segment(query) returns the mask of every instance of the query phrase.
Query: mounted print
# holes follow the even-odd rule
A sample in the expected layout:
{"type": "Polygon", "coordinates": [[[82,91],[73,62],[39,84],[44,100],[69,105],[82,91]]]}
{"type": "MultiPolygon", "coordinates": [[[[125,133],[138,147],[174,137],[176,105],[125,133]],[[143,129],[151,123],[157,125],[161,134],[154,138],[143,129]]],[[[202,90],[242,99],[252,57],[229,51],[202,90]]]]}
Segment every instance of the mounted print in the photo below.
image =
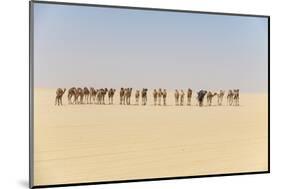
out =
{"type": "Polygon", "coordinates": [[[159,9],[35,1],[30,1],[30,188],[45,187],[157,180],[260,173],[269,173],[269,16],[159,9]]]}

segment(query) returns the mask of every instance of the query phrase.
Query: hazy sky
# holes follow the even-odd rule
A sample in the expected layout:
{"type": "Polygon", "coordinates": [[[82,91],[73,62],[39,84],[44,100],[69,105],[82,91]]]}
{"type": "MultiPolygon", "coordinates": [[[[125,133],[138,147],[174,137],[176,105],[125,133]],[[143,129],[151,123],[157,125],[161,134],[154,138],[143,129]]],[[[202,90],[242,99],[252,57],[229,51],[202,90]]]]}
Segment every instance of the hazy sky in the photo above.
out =
{"type": "Polygon", "coordinates": [[[110,8],[40,4],[34,3],[34,81],[35,87],[49,87],[92,86],[97,88],[104,87],[127,87],[140,88],[145,87],[149,88],[160,87],[170,89],[181,88],[185,89],[189,87],[195,89],[203,88],[216,90],[221,89],[238,88],[246,92],[265,92],[267,88],[268,56],[267,52],[268,46],[268,37],[267,18],[264,18],[187,13],[134,10],[110,8]]]}

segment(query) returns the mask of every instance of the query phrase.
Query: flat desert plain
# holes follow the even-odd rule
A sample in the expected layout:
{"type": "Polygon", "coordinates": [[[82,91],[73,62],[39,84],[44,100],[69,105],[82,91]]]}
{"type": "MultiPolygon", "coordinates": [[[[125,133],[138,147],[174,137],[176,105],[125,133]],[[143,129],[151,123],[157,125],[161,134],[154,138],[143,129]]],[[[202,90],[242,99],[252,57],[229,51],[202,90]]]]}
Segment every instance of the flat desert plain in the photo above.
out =
{"type": "MultiPolygon", "coordinates": [[[[113,105],[97,105],[93,104],[75,105],[68,105],[66,92],[63,98],[63,106],[55,106],[55,89],[34,89],[34,185],[44,185],[121,180],[202,175],[228,173],[263,171],[267,171],[268,167],[268,107],[267,94],[240,94],[240,107],[226,106],[226,94],[222,106],[210,106],[197,107],[194,94],[192,98],[192,106],[175,106],[173,92],[168,92],[167,106],[154,106],[151,89],[148,94],[148,105],[144,106],[130,105],[119,105],[119,97],[118,90],[115,94],[113,105]]],[[[216,97],[214,97],[214,104],[216,104],[216,97]]],[[[133,96],[132,101],[136,101],[133,96]]]]}

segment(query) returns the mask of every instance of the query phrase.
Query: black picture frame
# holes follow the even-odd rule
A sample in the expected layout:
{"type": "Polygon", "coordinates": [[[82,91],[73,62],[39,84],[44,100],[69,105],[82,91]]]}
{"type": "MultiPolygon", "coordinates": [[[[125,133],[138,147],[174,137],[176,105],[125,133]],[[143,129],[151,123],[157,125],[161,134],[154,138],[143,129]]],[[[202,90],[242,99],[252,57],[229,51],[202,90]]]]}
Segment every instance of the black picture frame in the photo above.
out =
{"type": "Polygon", "coordinates": [[[93,4],[77,3],[62,2],[50,1],[29,1],[29,188],[42,188],[61,187],[72,186],[93,185],[102,184],[125,183],[136,182],[169,180],[180,179],[200,178],[209,177],[234,176],[239,175],[267,174],[270,173],[270,16],[266,15],[245,14],[218,12],[195,11],[189,10],[167,9],[157,8],[137,7],[125,6],[93,4]],[[33,21],[34,17],[33,12],[33,4],[43,4],[64,5],[75,6],[98,7],[109,8],[124,9],[158,11],[174,12],[191,13],[200,14],[223,15],[235,16],[254,17],[258,17],[267,18],[268,22],[268,87],[267,91],[268,95],[268,144],[268,170],[264,171],[248,172],[228,173],[218,174],[200,175],[190,176],[166,177],[155,178],[139,179],[120,180],[106,181],[90,182],[80,183],[65,183],[50,185],[34,185],[33,183],[34,171],[33,173],[34,163],[34,135],[33,130],[34,122],[33,124],[34,106],[34,80],[33,76],[34,74],[33,67],[34,63],[33,56],[33,42],[34,44],[33,37],[34,37],[33,30],[33,21]]]}

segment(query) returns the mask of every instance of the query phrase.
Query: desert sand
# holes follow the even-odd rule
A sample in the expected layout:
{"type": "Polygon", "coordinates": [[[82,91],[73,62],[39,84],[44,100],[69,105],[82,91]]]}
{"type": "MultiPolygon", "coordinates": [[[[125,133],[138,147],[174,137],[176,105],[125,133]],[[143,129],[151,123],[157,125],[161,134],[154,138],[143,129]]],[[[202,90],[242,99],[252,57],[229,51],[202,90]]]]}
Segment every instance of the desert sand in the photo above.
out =
{"type": "MultiPolygon", "coordinates": [[[[34,185],[44,185],[121,180],[200,175],[260,171],[267,171],[268,167],[268,103],[266,94],[240,94],[240,107],[226,106],[226,94],[222,106],[216,106],[216,96],[214,100],[214,106],[197,107],[194,94],[192,100],[192,106],[174,106],[174,97],[172,92],[168,92],[167,106],[153,106],[153,98],[150,90],[148,94],[148,106],[124,105],[119,105],[118,90],[115,95],[113,105],[97,105],[93,104],[75,105],[67,105],[67,91],[63,97],[63,106],[55,106],[55,89],[35,89],[34,94],[34,185]]],[[[136,101],[133,96],[132,101],[136,101]]]]}

